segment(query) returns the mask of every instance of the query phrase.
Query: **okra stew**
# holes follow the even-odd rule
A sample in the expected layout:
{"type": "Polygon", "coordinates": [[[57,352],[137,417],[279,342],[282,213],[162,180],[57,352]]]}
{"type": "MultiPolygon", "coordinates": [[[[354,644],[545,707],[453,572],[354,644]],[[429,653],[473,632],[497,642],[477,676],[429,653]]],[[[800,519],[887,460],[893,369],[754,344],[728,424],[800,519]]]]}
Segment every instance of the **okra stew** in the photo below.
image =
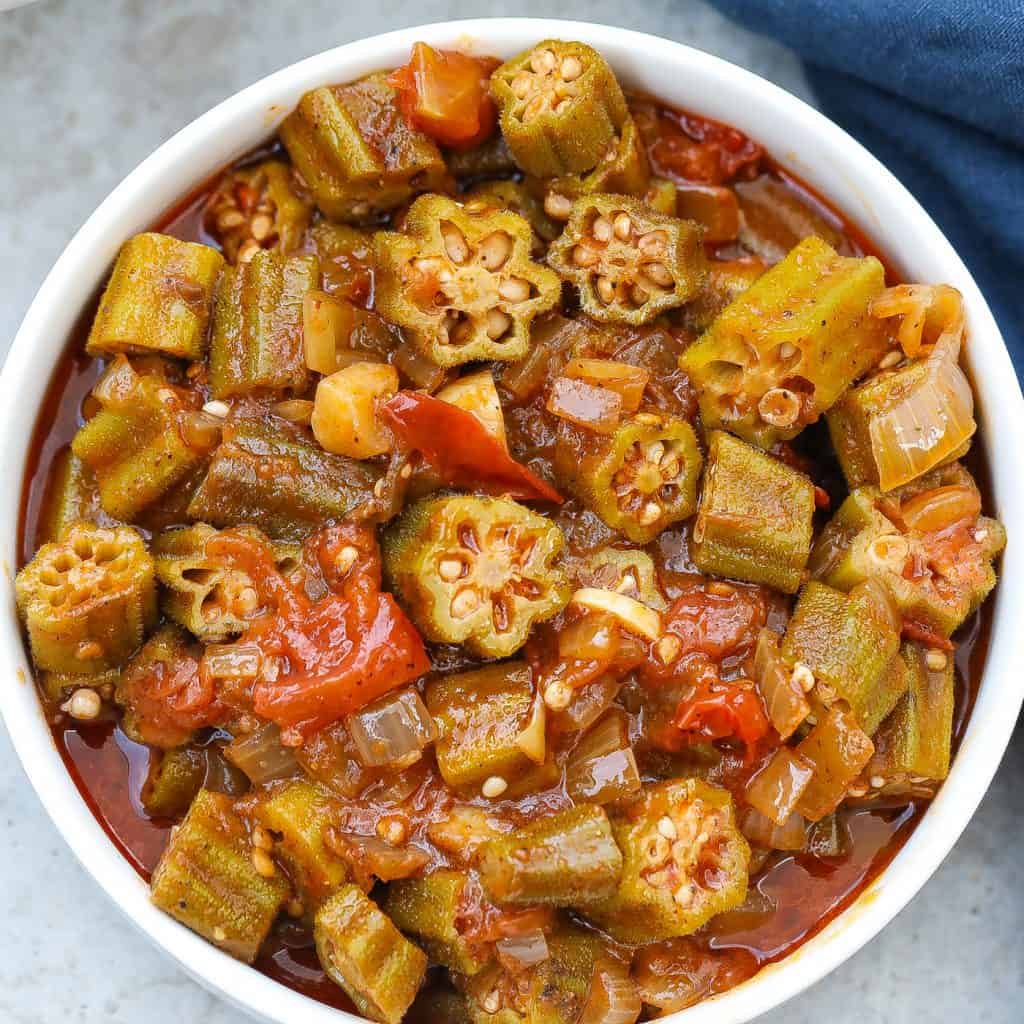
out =
{"type": "Polygon", "coordinates": [[[271,140],[186,200],[158,228],[126,240],[103,293],[62,365],[36,432],[16,593],[41,693],[66,763],[111,837],[151,884],[153,903],[209,942],[300,991],[387,1024],[408,1020],[511,1024],[626,1024],[675,1011],[730,988],[794,949],[849,903],[894,855],[947,775],[984,648],[977,610],[993,587],[1004,527],[983,515],[971,387],[958,361],[966,330],[960,294],[945,284],[899,284],[862,237],[737,130],[623,91],[602,55],[579,42],[547,40],[506,63],[415,45],[407,66],[308,92],[271,140]]]}

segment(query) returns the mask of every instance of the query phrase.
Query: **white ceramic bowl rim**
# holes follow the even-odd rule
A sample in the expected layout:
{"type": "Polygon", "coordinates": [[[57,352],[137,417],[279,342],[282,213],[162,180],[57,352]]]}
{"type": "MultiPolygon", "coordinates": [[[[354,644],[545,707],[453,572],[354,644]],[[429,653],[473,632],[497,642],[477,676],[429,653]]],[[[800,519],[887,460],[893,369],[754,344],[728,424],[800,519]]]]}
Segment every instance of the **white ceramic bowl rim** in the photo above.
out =
{"type": "MultiPolygon", "coordinates": [[[[1024,405],[1015,372],[989,309],[959,257],[918,203],[880,163],[835,125],[798,99],[756,76],[705,53],[660,38],[605,26],[538,19],[483,19],[410,28],[342,46],[281,70],[221,103],[166,142],[119,185],[76,234],[44,282],[22,324],[0,378],[0,478],[9,481],[0,503],[0,549],[8,582],[17,563],[17,530],[28,441],[52,368],[81,310],[102,281],[122,240],[152,224],[200,182],[264,139],[307,89],[402,63],[415,40],[507,57],[546,37],[580,38],[603,52],[627,82],[673,103],[732,124],[764,143],[771,155],[825,195],[864,229],[908,280],[952,282],[964,294],[970,329],[967,357],[983,412],[999,418],[1000,439],[1024,438],[1024,405]]],[[[1003,578],[994,599],[991,640],[980,693],[950,777],[907,844],[858,901],[791,956],[733,990],[668,1019],[693,1024],[741,1024],[783,1002],[828,973],[876,934],[918,891],[956,841],[985,793],[1009,740],[1024,693],[1024,633],[1018,626],[1024,604],[1024,548],[1012,537],[1003,560],[1003,578]]],[[[268,1021],[330,1024],[357,1019],[310,1000],[226,956],[155,909],[147,900],[147,889],[92,816],[57,753],[33,688],[13,605],[13,587],[6,586],[0,620],[0,660],[7,680],[0,689],[0,706],[20,759],[47,811],[83,865],[134,924],[170,954],[194,978],[254,1015],[268,1021]]],[[[996,451],[994,433],[982,423],[982,437],[992,470],[995,506],[1005,523],[1024,523],[1024,475],[1015,472],[1012,445],[996,451]]]]}

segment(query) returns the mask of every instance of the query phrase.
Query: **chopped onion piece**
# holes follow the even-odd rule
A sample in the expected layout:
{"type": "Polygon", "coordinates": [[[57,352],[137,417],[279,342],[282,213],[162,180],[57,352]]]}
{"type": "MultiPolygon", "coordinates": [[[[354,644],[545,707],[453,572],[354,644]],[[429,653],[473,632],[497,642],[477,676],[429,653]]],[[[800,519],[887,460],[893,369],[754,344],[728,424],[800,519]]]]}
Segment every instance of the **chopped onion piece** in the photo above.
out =
{"type": "Polygon", "coordinates": [[[805,719],[811,710],[803,690],[783,661],[779,649],[779,635],[765,628],[759,635],[755,656],[754,676],[773,726],[783,740],[787,739],[805,719]]]}
{"type": "Polygon", "coordinates": [[[419,760],[424,748],[437,739],[437,727],[417,691],[410,688],[388,694],[345,720],[361,762],[368,767],[405,768],[419,760]]]}
{"type": "Polygon", "coordinates": [[[854,593],[862,595],[869,599],[879,617],[885,620],[885,626],[889,631],[897,632],[901,630],[903,620],[892,593],[888,587],[878,579],[874,577],[870,577],[854,588],[854,593]]]}
{"type": "Polygon", "coordinates": [[[430,857],[425,851],[413,845],[393,846],[376,837],[334,832],[331,844],[337,852],[352,864],[356,878],[371,882],[373,878],[386,882],[409,877],[418,873],[429,863],[430,857]]]}
{"type": "Polygon", "coordinates": [[[869,433],[881,490],[889,491],[915,479],[954,455],[976,432],[976,424],[973,414],[973,395],[970,383],[958,364],[960,338],[944,335],[927,357],[922,375],[915,380],[895,404],[870,420],[869,433]]]}
{"type": "Polygon", "coordinates": [[[546,405],[547,410],[555,416],[577,425],[599,433],[610,433],[619,425],[623,409],[622,397],[615,391],[566,377],[562,377],[555,380],[551,388],[546,405]]]}
{"type": "Polygon", "coordinates": [[[549,952],[544,932],[538,928],[522,934],[499,939],[496,943],[495,948],[498,960],[506,969],[513,973],[518,973],[528,969],[548,959],[549,952]]]}
{"type": "Polygon", "coordinates": [[[337,355],[350,336],[354,321],[352,304],[344,300],[319,291],[310,291],[303,298],[303,341],[306,365],[311,370],[327,376],[338,370],[337,355]]]}
{"type": "Polygon", "coordinates": [[[635,757],[629,742],[628,725],[625,714],[616,708],[607,712],[580,740],[569,759],[566,769],[566,786],[570,796],[576,801],[603,804],[636,794],[640,790],[641,782],[635,757]]]}
{"type": "Polygon", "coordinates": [[[615,658],[620,646],[620,637],[618,620],[607,614],[592,612],[563,628],[558,635],[558,650],[560,658],[609,662],[615,658]]]}
{"type": "Polygon", "coordinates": [[[235,643],[218,645],[214,644],[207,646],[202,659],[202,670],[210,679],[239,681],[254,680],[260,675],[263,664],[263,652],[257,644],[235,643]]]}
{"type": "Polygon", "coordinates": [[[580,588],[572,596],[572,602],[593,611],[605,612],[615,617],[623,627],[631,632],[650,640],[656,640],[661,633],[661,616],[654,610],[634,599],[613,591],[595,588],[580,588]]]}
{"type": "Polygon", "coordinates": [[[916,358],[927,339],[925,333],[934,337],[955,339],[958,346],[965,328],[965,321],[962,297],[956,289],[948,285],[929,285],[915,284],[894,286],[884,291],[871,305],[871,314],[877,318],[903,317],[897,336],[904,353],[908,358],[916,358]]]}
{"type": "Polygon", "coordinates": [[[787,747],[781,747],[766,766],[746,785],[746,798],[749,805],[781,827],[791,816],[800,797],[809,784],[813,775],[813,766],[797,752],[787,747]]]}
{"type": "Polygon", "coordinates": [[[431,392],[436,391],[444,382],[446,378],[446,371],[423,355],[410,344],[403,344],[398,347],[393,358],[393,366],[417,388],[421,388],[431,392]]]}
{"type": "Polygon", "coordinates": [[[546,756],[546,709],[542,694],[539,689],[535,695],[529,719],[524,728],[515,739],[515,744],[526,757],[537,764],[543,764],[546,756]]]}
{"type": "Polygon", "coordinates": [[[604,674],[575,690],[572,701],[568,707],[552,716],[551,720],[553,728],[558,732],[565,733],[579,731],[590,727],[612,704],[621,688],[621,682],[614,674],[604,674]]]}
{"type": "Polygon", "coordinates": [[[293,777],[300,771],[293,749],[282,745],[279,727],[273,723],[266,723],[254,732],[234,739],[223,748],[224,757],[245,774],[255,786],[275,780],[293,777]]]}
{"type": "MultiPolygon", "coordinates": [[[[692,938],[678,938],[642,947],[635,956],[633,974],[644,1003],[661,1011],[661,1015],[676,1012],[735,986],[755,973],[761,965],[748,950],[738,948],[709,950],[692,938]]],[[[759,890],[751,886],[745,906],[754,897],[760,897],[759,890]]],[[[715,930],[718,935],[718,924],[726,915],[715,918],[715,930]]],[[[752,928],[764,923],[763,919],[752,923],[752,928]]],[[[769,904],[767,914],[774,913],[774,906],[769,904]]]]}
{"type": "Polygon", "coordinates": [[[507,448],[505,423],[500,401],[491,371],[485,370],[460,378],[444,387],[435,395],[438,399],[454,405],[473,415],[482,425],[489,434],[507,448]]]}
{"type": "Polygon", "coordinates": [[[587,1000],[580,1018],[580,1024],[636,1024],[642,1009],[642,1000],[638,985],[633,981],[625,965],[604,957],[595,964],[587,1000]]]}
{"type": "Polygon", "coordinates": [[[804,849],[806,842],[806,822],[800,814],[792,813],[780,826],[753,807],[748,807],[741,815],[741,830],[746,838],[755,845],[777,850],[796,851],[804,849]]]}
{"type": "Polygon", "coordinates": [[[920,533],[938,532],[958,522],[976,520],[981,511],[980,493],[976,489],[960,484],[954,484],[940,487],[921,493],[903,502],[900,507],[900,514],[907,529],[920,533]]]}
{"type": "Polygon", "coordinates": [[[290,422],[305,425],[309,425],[314,406],[314,402],[303,399],[289,399],[277,403],[271,408],[274,414],[290,422]]]}
{"type": "Polygon", "coordinates": [[[129,401],[134,394],[139,382],[139,377],[126,357],[119,354],[107,368],[90,393],[104,406],[116,405],[129,401]]]}
{"type": "Polygon", "coordinates": [[[614,391],[620,396],[623,411],[635,412],[640,406],[645,388],[650,378],[649,371],[637,366],[615,360],[601,359],[573,358],[567,364],[564,370],[564,377],[583,381],[588,384],[614,391]]]}
{"type": "Polygon", "coordinates": [[[220,443],[223,423],[221,419],[211,414],[196,410],[185,410],[179,417],[179,430],[182,438],[187,446],[198,452],[209,452],[220,443]]]}

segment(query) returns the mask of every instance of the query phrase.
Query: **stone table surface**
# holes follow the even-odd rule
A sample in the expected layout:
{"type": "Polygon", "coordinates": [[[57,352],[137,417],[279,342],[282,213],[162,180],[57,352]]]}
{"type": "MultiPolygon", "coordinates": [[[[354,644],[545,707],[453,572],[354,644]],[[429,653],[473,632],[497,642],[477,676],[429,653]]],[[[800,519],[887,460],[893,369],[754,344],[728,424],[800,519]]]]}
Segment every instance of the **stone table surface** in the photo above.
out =
{"type": "MultiPolygon", "coordinates": [[[[556,14],[546,0],[521,0],[514,4],[421,0],[415,5],[387,0],[365,5],[349,0],[255,3],[238,0],[69,0],[36,4],[0,14],[0,253],[0,357],[5,353],[25,310],[52,262],[95,205],[151,150],[214,103],[274,69],[335,44],[405,25],[483,14],[556,14]]],[[[1019,853],[1024,815],[1024,735],[1021,729],[982,807],[946,862],[911,905],[868,947],[807,993],[762,1019],[771,1024],[908,1024],[922,1019],[934,1024],[1017,1024],[1024,1019],[1024,959],[1019,930],[1024,921],[1024,874],[1019,853]]],[[[0,1023],[163,1024],[200,1020],[207,1024],[242,1024],[245,1017],[202,989],[129,927],[69,853],[30,789],[5,732],[0,728],[0,887],[7,913],[0,934],[0,1023]]],[[[811,100],[798,62],[785,49],[730,24],[704,4],[682,0],[561,0],[558,16],[610,23],[679,39],[743,65],[811,100]]]]}

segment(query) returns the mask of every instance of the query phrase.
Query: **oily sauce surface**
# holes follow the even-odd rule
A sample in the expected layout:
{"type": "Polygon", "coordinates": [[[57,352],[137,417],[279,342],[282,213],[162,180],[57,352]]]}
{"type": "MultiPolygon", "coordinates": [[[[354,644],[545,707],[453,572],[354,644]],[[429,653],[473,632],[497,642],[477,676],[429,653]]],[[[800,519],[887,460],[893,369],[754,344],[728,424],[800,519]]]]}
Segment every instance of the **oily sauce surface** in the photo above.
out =
{"type": "MultiPolygon", "coordinates": [[[[751,880],[751,896],[743,907],[718,917],[691,939],[694,946],[728,966],[731,985],[793,951],[841,912],[896,855],[927,807],[914,803],[882,810],[845,809],[841,814],[849,838],[844,856],[825,860],[808,854],[773,854],[751,880]]],[[[147,880],[166,844],[172,822],[151,819],[139,800],[150,757],[148,748],[128,739],[113,719],[82,725],[57,714],[51,724],[56,745],[84,799],[113,842],[140,875],[147,880]]],[[[656,171],[667,176],[716,184],[735,174],[782,188],[791,201],[831,226],[835,240],[846,252],[878,254],[864,235],[801,182],[779,170],[757,146],[740,136],[726,156],[712,159],[705,143],[729,137],[730,128],[661,107],[646,99],[633,100],[636,117],[652,119],[656,141],[649,148],[656,171]]],[[[84,343],[95,308],[95,301],[82,315],[53,378],[35,425],[23,495],[20,541],[21,564],[28,562],[36,549],[51,467],[83,421],[82,406],[104,365],[84,356],[84,343]]],[[[342,991],[327,979],[317,960],[307,928],[284,918],[270,937],[256,965],[263,973],[317,1000],[344,1009],[353,1009],[342,991]]],[[[956,637],[958,685],[954,748],[963,734],[981,675],[988,641],[988,618],[975,613],[956,637]]],[[[154,228],[187,240],[214,243],[203,227],[203,207],[213,183],[207,183],[186,199],[154,228]]],[[[510,444],[522,460],[543,459],[548,442],[543,427],[515,408],[507,410],[510,444]]],[[[674,531],[677,536],[660,539],[662,576],[684,582],[688,571],[684,531],[674,531]]],[[[573,549],[593,546],[593,518],[570,505],[558,517],[573,549]]],[[[818,481],[829,491],[837,473],[835,466],[821,461],[820,432],[810,431],[804,455],[816,463],[818,481]]],[[[525,818],[559,804],[558,791],[521,803],[525,818]]],[[[988,473],[976,448],[967,462],[985,492],[988,473]]],[[[433,651],[435,667],[459,668],[461,659],[455,652],[433,651]]],[[[710,248],[711,256],[736,258],[733,244],[710,248]]]]}

